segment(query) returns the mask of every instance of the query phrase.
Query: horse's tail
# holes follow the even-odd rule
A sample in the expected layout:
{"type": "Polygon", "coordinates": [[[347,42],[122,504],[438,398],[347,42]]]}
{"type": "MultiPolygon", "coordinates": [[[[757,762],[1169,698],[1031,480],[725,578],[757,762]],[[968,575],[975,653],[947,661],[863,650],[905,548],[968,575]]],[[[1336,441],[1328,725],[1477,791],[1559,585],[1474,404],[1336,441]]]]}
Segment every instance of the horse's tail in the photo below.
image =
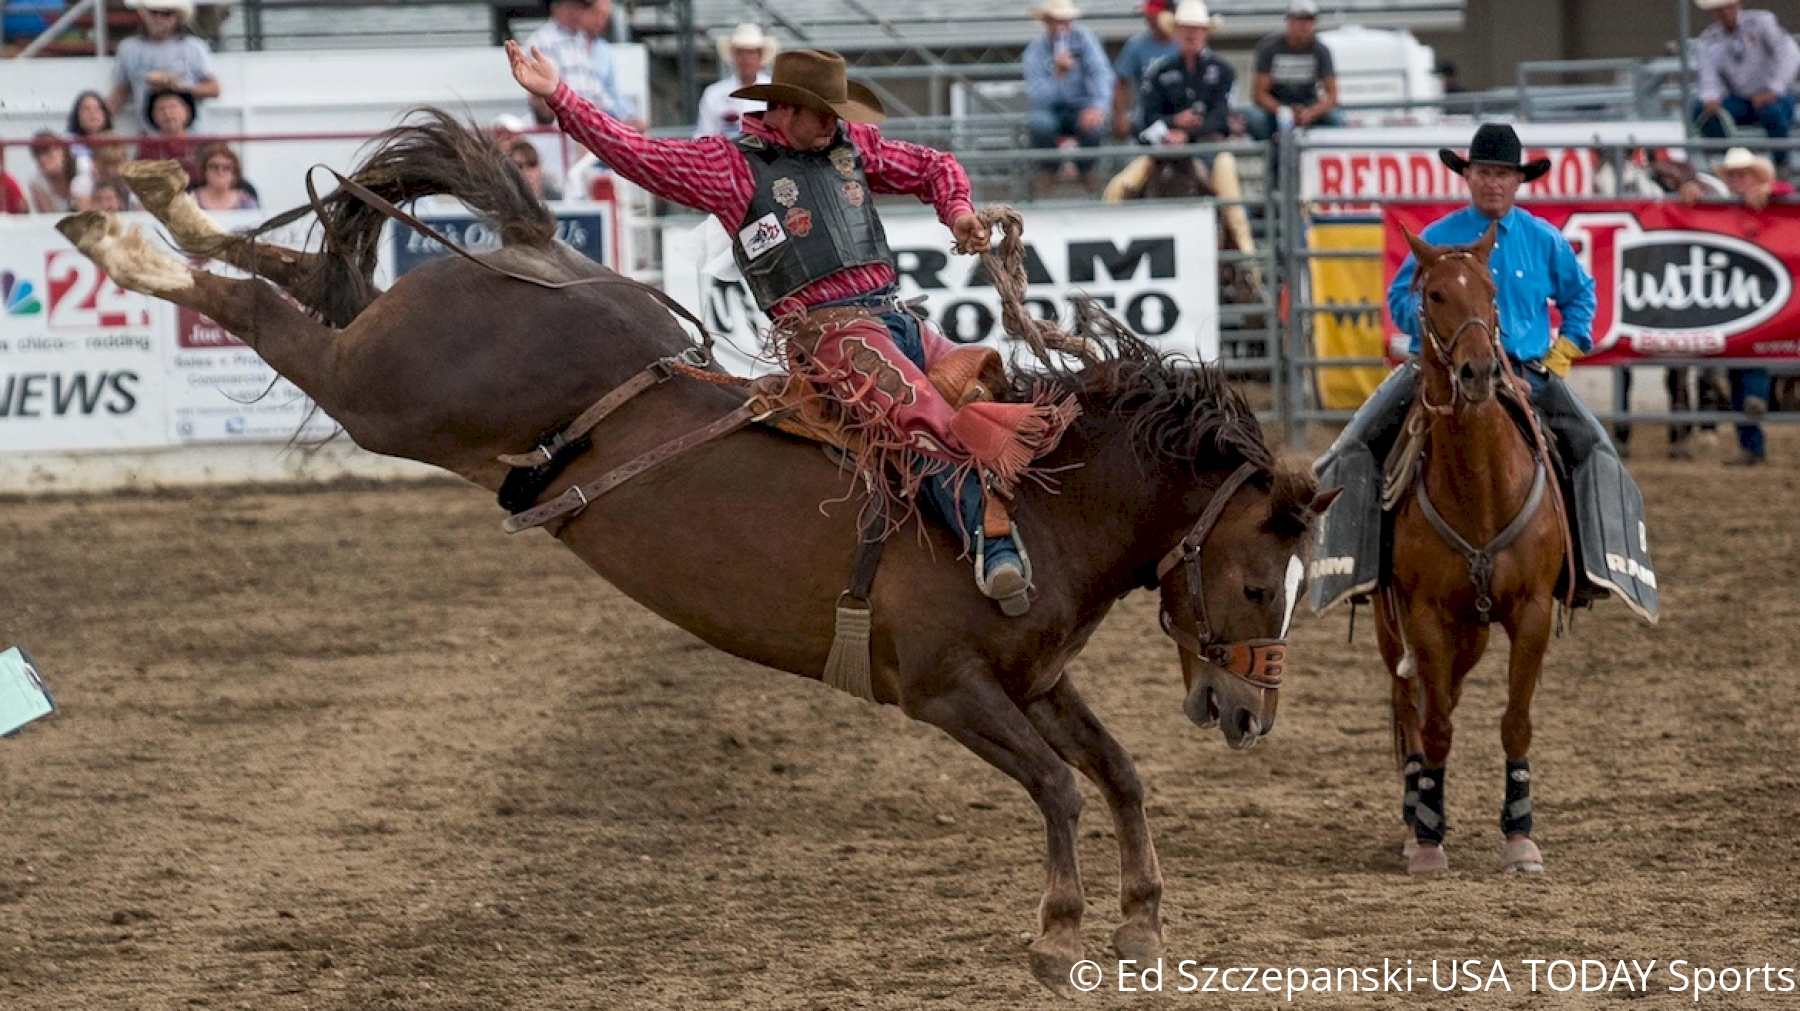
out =
{"type": "MultiPolygon", "coordinates": [[[[449,195],[462,201],[496,229],[503,243],[545,247],[554,239],[557,224],[548,209],[529,191],[524,180],[490,136],[437,108],[417,108],[409,121],[374,138],[371,152],[350,178],[396,207],[430,195],[449,195]]],[[[340,187],[313,203],[286,212],[261,225],[256,234],[286,225],[317,211],[324,238],[324,253],[311,275],[287,287],[291,295],[319,316],[337,327],[348,325],[377,294],[373,281],[386,214],[340,187]]]]}

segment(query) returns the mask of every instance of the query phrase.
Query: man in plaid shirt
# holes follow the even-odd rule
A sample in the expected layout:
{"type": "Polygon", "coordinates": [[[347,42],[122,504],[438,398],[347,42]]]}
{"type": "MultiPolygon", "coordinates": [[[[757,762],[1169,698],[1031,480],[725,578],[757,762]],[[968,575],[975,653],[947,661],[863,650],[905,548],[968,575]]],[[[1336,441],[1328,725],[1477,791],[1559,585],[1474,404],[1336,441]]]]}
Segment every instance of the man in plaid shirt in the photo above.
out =
{"type": "Polygon", "coordinates": [[[581,97],[642,132],[645,125],[633,117],[631,108],[619,93],[611,48],[604,36],[613,11],[612,0],[549,0],[550,19],[530,35],[525,45],[540,51],[556,65],[564,81],[581,97]]]}
{"type": "Polygon", "coordinates": [[[973,557],[978,587],[1012,616],[1029,608],[1030,565],[1009,522],[984,516],[982,476],[998,476],[1003,485],[1058,439],[1073,413],[1070,405],[976,402],[952,407],[923,372],[956,346],[895,302],[896,269],[874,206],[874,193],[907,193],[932,204],[964,250],[986,250],[990,232],[974,212],[967,175],[951,155],[921,145],[885,139],[875,125],[885,117],[878,99],[867,88],[847,80],[841,56],[815,49],[782,53],[775,60],[771,82],[740,88],[732,97],[766,101],[766,112],[744,116],[740,138],[654,139],[641,135],[583,98],[561,80],[554,61],[507,43],[513,75],[526,90],[548,101],[562,128],[620,174],[661,197],[716,215],[733,238],[733,253],[759,306],[774,320],[840,305],[865,307],[872,314],[822,327],[815,356],[847,410],[899,437],[924,478],[921,487],[950,524],[961,531],[973,557]]]}

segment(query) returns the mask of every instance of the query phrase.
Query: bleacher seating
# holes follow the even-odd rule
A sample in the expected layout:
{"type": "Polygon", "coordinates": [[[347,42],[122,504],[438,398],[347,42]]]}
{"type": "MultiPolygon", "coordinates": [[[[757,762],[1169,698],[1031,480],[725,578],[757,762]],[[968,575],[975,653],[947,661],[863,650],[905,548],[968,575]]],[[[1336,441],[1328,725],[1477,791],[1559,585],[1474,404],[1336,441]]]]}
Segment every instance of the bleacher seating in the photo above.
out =
{"type": "MultiPolygon", "coordinates": [[[[693,0],[693,17],[696,30],[712,35],[727,33],[740,21],[757,21],[789,44],[805,44],[859,53],[911,48],[938,49],[977,46],[1021,46],[1041,32],[1030,16],[1038,0],[1002,0],[998,3],[970,4],[963,0],[918,0],[902,7],[849,0],[693,0]]],[[[1467,0],[1334,0],[1326,6],[1327,23],[1353,22],[1373,27],[1408,27],[1416,30],[1461,28],[1467,0]]],[[[1260,35],[1280,27],[1286,0],[1215,0],[1209,6],[1225,20],[1221,33],[1226,38],[1260,35]]],[[[1081,3],[1083,22],[1107,41],[1119,41],[1142,29],[1141,0],[1093,0],[1081,3]]],[[[644,5],[634,15],[633,28],[647,34],[667,34],[674,16],[667,5],[644,5]]]]}

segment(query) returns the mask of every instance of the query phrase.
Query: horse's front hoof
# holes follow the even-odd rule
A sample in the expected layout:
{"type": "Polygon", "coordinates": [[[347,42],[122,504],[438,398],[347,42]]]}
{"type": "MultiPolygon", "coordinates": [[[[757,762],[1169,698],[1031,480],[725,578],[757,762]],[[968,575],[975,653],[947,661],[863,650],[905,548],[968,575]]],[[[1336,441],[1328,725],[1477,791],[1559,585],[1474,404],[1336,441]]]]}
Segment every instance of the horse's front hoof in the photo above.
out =
{"type": "Polygon", "coordinates": [[[1507,839],[1500,858],[1500,870],[1504,873],[1542,873],[1544,869],[1542,854],[1533,840],[1525,836],[1515,836],[1507,839]]]}
{"type": "Polygon", "coordinates": [[[1139,921],[1132,921],[1120,925],[1113,933],[1112,945],[1120,960],[1135,960],[1139,965],[1152,964],[1163,955],[1163,941],[1160,930],[1155,926],[1139,921]]]}
{"type": "Polygon", "coordinates": [[[1417,879],[1429,879],[1441,876],[1447,872],[1448,868],[1447,854],[1442,844],[1416,843],[1416,848],[1408,857],[1407,868],[1408,874],[1417,879]]]}
{"type": "Polygon", "coordinates": [[[1034,946],[1029,955],[1033,976],[1054,995],[1064,999],[1072,999],[1074,995],[1070,977],[1076,961],[1059,954],[1039,950],[1034,946]]]}

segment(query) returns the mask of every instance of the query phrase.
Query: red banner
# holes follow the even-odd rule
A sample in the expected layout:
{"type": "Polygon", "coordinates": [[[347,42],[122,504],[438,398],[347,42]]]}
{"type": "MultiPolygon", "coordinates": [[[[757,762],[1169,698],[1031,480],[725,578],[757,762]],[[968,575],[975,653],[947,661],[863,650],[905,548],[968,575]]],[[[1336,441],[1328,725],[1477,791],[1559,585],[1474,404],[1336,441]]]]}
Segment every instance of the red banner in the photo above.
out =
{"type": "MultiPolygon", "coordinates": [[[[1800,358],[1800,297],[1796,297],[1793,279],[1800,266],[1800,204],[1774,204],[1759,213],[1742,206],[1704,205],[1689,207],[1677,202],[1592,201],[1526,208],[1560,229],[1596,282],[1595,350],[1579,364],[1616,364],[1665,357],[1800,358]]],[[[1384,276],[1392,281],[1409,251],[1399,226],[1418,232],[1465,204],[1387,205],[1384,215],[1384,276]]],[[[1408,341],[1383,309],[1390,355],[1405,356],[1408,341]]],[[[1560,320],[1552,309],[1552,326],[1560,320]]]]}

